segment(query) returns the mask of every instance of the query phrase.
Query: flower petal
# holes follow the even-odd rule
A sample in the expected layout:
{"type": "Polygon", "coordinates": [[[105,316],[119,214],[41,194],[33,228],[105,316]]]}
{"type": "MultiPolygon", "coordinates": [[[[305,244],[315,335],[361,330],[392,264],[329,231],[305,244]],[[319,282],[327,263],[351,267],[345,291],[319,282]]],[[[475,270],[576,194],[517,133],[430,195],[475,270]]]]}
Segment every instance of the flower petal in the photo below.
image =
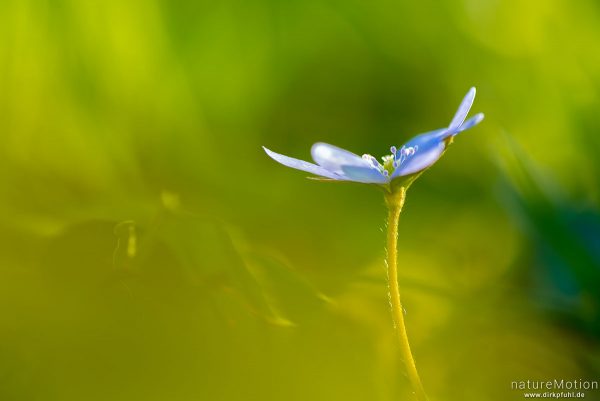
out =
{"type": "Polygon", "coordinates": [[[414,174],[427,168],[436,162],[443,153],[447,145],[446,137],[454,136],[463,131],[473,127],[483,120],[484,116],[482,113],[477,114],[466,121],[465,120],[472,105],[476,94],[476,89],[472,87],[463,99],[448,128],[445,128],[427,132],[416,136],[407,142],[403,147],[406,148],[413,148],[414,153],[404,154],[406,158],[402,160],[402,163],[396,168],[391,177],[392,178],[414,174]]]}
{"type": "Polygon", "coordinates": [[[341,167],[345,176],[348,180],[361,183],[374,184],[384,184],[389,182],[390,178],[383,175],[380,171],[375,169],[371,167],[365,167],[350,165],[343,165],[341,167]]]}
{"type": "Polygon", "coordinates": [[[458,130],[463,123],[473,103],[476,93],[475,87],[471,87],[470,89],[463,99],[447,130],[454,132],[458,130]]]}
{"type": "Polygon", "coordinates": [[[425,133],[419,134],[411,139],[406,143],[402,146],[407,148],[412,147],[419,147],[428,144],[431,140],[435,139],[446,138],[448,131],[447,127],[435,130],[431,131],[425,133]]]}
{"type": "Polygon", "coordinates": [[[484,114],[483,113],[479,113],[472,117],[461,125],[457,133],[460,132],[467,130],[473,127],[481,122],[484,118],[484,114]]]}
{"type": "Polygon", "coordinates": [[[322,167],[337,174],[343,175],[344,173],[342,167],[343,165],[350,166],[369,167],[368,163],[359,156],[353,153],[338,147],[326,143],[318,142],[313,145],[311,149],[311,154],[315,162],[322,167]]]}
{"type": "Polygon", "coordinates": [[[396,168],[391,177],[394,178],[414,174],[427,168],[436,162],[440,157],[444,151],[446,144],[444,139],[431,136],[428,141],[423,141],[419,144],[417,149],[414,154],[409,156],[403,161],[401,165],[396,168]]]}
{"type": "Polygon", "coordinates": [[[268,155],[273,159],[278,162],[288,167],[300,170],[324,177],[333,179],[338,180],[343,180],[343,177],[328,170],[320,166],[304,161],[279,154],[270,150],[263,146],[263,148],[268,155]]]}

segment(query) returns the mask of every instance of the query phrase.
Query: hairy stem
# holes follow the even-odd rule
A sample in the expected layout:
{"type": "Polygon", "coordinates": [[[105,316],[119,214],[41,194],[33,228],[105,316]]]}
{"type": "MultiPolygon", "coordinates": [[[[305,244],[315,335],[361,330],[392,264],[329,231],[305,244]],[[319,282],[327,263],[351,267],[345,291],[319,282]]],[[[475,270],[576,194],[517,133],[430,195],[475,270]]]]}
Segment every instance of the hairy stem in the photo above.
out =
{"type": "Polygon", "coordinates": [[[387,237],[387,266],[390,301],[395,328],[398,336],[401,354],[404,361],[407,373],[417,400],[422,401],[426,401],[427,397],[424,391],[415,363],[410,346],[405,325],[403,309],[401,302],[398,281],[397,252],[398,225],[401,212],[405,199],[406,188],[402,187],[390,193],[386,194],[386,201],[388,208],[387,237]]]}

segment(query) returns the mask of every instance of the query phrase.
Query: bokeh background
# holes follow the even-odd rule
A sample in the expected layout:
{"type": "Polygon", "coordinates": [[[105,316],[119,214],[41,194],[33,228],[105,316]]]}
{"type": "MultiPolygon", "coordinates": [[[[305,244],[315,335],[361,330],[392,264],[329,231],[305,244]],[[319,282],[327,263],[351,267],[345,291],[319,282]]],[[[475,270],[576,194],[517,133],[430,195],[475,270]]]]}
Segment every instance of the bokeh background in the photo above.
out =
{"type": "MultiPolygon", "coordinates": [[[[307,160],[312,142],[326,141],[356,152],[383,155],[417,133],[446,126],[470,85],[479,88],[473,111],[487,114],[483,124],[459,136],[443,159],[411,186],[400,226],[400,279],[409,333],[425,387],[433,400],[517,400],[523,392],[511,390],[512,380],[598,379],[600,368],[600,160],[600,7],[598,2],[490,0],[439,1],[271,0],[206,2],[142,0],[89,2],[70,0],[4,0],[0,8],[0,400],[303,400],[409,400],[410,392],[397,349],[388,306],[384,265],[384,204],[381,192],[367,185],[318,183],[267,158],[260,146],[307,160]]],[[[586,399],[600,399],[599,391],[587,393],[586,399]]]]}

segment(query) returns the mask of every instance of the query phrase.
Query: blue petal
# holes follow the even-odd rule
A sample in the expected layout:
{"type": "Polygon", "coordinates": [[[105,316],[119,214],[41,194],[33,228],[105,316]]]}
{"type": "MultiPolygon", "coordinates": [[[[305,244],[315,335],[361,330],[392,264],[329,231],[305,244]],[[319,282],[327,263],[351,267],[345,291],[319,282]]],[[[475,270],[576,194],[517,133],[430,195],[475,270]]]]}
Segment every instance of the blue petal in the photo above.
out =
{"type": "Polygon", "coordinates": [[[446,146],[445,139],[438,137],[430,136],[428,141],[423,140],[419,143],[416,152],[412,155],[407,157],[400,166],[398,166],[392,174],[392,178],[414,174],[427,168],[436,162],[442,154],[446,146]]]}
{"type": "Polygon", "coordinates": [[[341,167],[345,176],[348,180],[361,183],[374,184],[384,184],[389,182],[390,178],[383,175],[380,171],[375,169],[371,167],[365,167],[349,165],[345,165],[341,167]]]}
{"type": "Polygon", "coordinates": [[[407,148],[416,146],[420,147],[428,144],[431,140],[445,138],[449,132],[447,128],[439,129],[420,134],[414,137],[402,146],[407,148]]]}
{"type": "Polygon", "coordinates": [[[460,128],[464,121],[473,103],[476,93],[475,87],[472,87],[463,99],[447,130],[454,132],[460,128]]]}
{"type": "Polygon", "coordinates": [[[315,162],[322,167],[337,174],[344,175],[342,168],[343,165],[350,166],[369,167],[369,164],[359,156],[351,152],[329,144],[318,142],[313,145],[311,149],[311,154],[315,162]]]}
{"type": "Polygon", "coordinates": [[[416,148],[415,154],[409,156],[396,168],[391,177],[394,178],[414,174],[427,168],[436,162],[440,157],[446,147],[446,138],[457,134],[473,127],[483,120],[484,116],[482,113],[477,114],[466,121],[464,121],[473,103],[476,92],[476,88],[472,87],[462,101],[449,127],[427,132],[416,136],[409,141],[403,146],[406,148],[416,148]]]}
{"type": "Polygon", "coordinates": [[[304,171],[313,174],[324,177],[337,180],[343,180],[343,177],[328,170],[320,166],[304,161],[279,154],[270,150],[263,146],[263,148],[268,155],[273,159],[278,162],[288,167],[304,171]]]}
{"type": "Polygon", "coordinates": [[[484,114],[483,113],[479,113],[472,117],[461,125],[457,133],[460,132],[467,130],[473,127],[481,122],[484,118],[484,114]]]}

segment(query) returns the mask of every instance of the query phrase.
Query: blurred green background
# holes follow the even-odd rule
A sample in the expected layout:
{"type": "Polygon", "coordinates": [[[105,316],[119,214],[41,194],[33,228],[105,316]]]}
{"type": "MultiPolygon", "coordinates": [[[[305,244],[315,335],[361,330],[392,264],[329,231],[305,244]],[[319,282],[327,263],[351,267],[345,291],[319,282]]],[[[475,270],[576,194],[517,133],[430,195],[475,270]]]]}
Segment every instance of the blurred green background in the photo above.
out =
{"type": "MultiPolygon", "coordinates": [[[[400,228],[400,277],[408,328],[423,382],[432,400],[517,400],[524,395],[510,388],[512,380],[598,379],[600,370],[600,159],[600,6],[598,2],[490,0],[438,1],[270,0],[209,2],[140,0],[98,2],[5,0],[0,5],[0,400],[410,400],[409,388],[398,353],[388,307],[383,258],[385,206],[380,192],[367,186],[313,182],[267,158],[260,146],[307,160],[312,142],[326,141],[359,153],[384,154],[417,133],[446,126],[470,85],[479,88],[473,111],[486,113],[484,123],[459,137],[448,153],[410,189],[400,228]]],[[[586,399],[600,399],[599,391],[587,393],[586,399]]]]}

